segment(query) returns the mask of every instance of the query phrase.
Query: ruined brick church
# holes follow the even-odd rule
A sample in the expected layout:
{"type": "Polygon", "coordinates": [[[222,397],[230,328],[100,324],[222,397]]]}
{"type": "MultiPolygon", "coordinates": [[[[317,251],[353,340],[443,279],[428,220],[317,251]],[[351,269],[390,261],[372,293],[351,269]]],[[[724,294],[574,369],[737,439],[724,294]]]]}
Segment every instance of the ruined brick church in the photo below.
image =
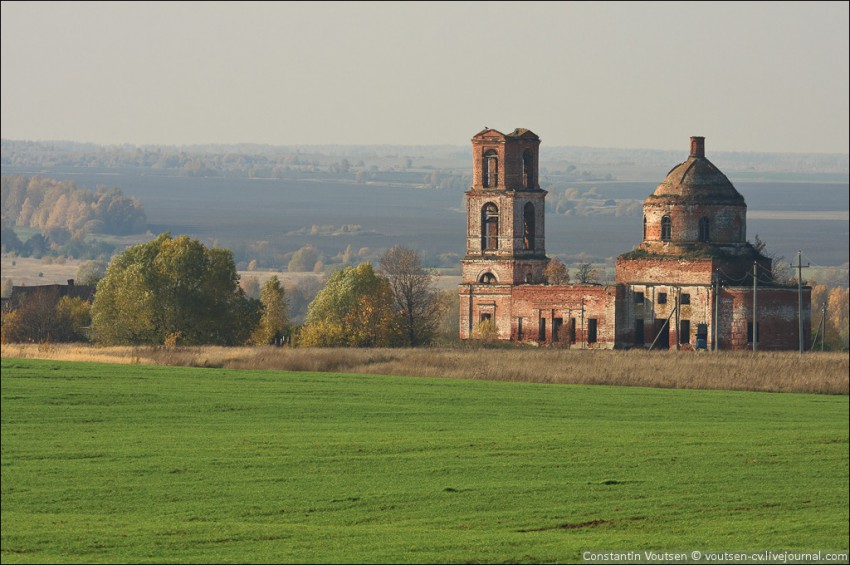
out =
{"type": "Polygon", "coordinates": [[[467,231],[460,292],[460,338],[473,339],[485,328],[499,339],[548,346],[601,349],[751,349],[766,350],[797,349],[801,342],[808,349],[811,329],[811,287],[785,286],[772,281],[772,262],[746,241],[746,202],[725,175],[705,157],[704,137],[691,137],[689,158],[674,167],[644,203],[642,243],[617,258],[615,284],[549,284],[544,273],[547,266],[544,205],[547,193],[538,184],[539,137],[528,129],[517,129],[507,135],[488,127],[473,137],[473,182],[466,194],[467,231]]]}

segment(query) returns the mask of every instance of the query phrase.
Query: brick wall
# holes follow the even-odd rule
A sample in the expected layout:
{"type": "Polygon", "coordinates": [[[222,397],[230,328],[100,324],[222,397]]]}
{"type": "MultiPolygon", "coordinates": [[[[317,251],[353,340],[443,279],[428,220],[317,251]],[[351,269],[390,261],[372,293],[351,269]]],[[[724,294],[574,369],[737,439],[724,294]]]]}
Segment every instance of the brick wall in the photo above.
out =
{"type": "Polygon", "coordinates": [[[590,285],[525,285],[513,288],[512,319],[511,339],[563,347],[596,348],[613,348],[616,340],[615,327],[617,288],[612,286],[590,285]],[[595,340],[589,344],[591,320],[595,320],[596,328],[595,340]],[[561,319],[561,335],[554,334],[556,319],[561,319]],[[571,319],[575,319],[575,333],[570,335],[571,319]],[[522,332],[520,332],[520,317],[522,321],[522,332]],[[546,320],[542,325],[540,320],[546,320]]]}
{"type": "Polygon", "coordinates": [[[624,285],[624,297],[618,304],[618,315],[620,320],[617,345],[627,348],[636,347],[650,348],[655,340],[654,348],[665,349],[695,349],[699,325],[705,325],[707,336],[706,346],[711,347],[711,329],[713,325],[713,288],[708,285],[690,285],[646,284],[644,285],[624,285]],[[642,325],[643,339],[639,339],[638,325],[642,325]],[[687,322],[688,334],[679,333],[686,326],[682,322],[687,322]],[[666,320],[666,331],[660,332],[666,320]],[[666,342],[660,338],[667,335],[666,342]],[[655,341],[660,334],[659,341],[655,341]]]}
{"type": "Polygon", "coordinates": [[[699,223],[701,218],[709,218],[709,241],[712,245],[733,246],[746,243],[746,206],[716,206],[701,204],[680,204],[673,200],[666,202],[657,202],[664,199],[650,198],[644,206],[644,216],[646,220],[646,234],[644,238],[644,249],[656,253],[676,254],[689,251],[699,242],[699,223]],[[671,241],[661,241],[661,222],[664,215],[671,218],[671,241]]]}
{"type": "MultiPolygon", "coordinates": [[[[758,328],[758,350],[794,350],[799,348],[798,304],[799,296],[796,288],[762,288],[757,290],[758,328]]],[[[752,349],[751,335],[753,330],[747,330],[753,321],[753,296],[752,287],[723,288],[720,293],[720,314],[718,324],[720,335],[719,344],[721,349],[745,350],[752,349]]],[[[811,338],[811,287],[802,287],[804,349],[808,350],[811,338]]]]}
{"type": "Polygon", "coordinates": [[[703,284],[711,284],[714,267],[714,259],[685,259],[673,257],[653,257],[640,258],[618,258],[616,262],[616,282],[621,283],[664,283],[674,285],[703,284]]]}

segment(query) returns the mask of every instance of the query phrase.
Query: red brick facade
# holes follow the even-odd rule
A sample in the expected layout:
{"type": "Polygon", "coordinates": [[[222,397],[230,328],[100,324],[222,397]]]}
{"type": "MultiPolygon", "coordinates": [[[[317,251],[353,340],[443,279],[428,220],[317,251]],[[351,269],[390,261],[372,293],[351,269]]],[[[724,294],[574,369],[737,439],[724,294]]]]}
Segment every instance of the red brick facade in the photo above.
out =
{"type": "Polygon", "coordinates": [[[804,347],[809,347],[811,322],[810,287],[804,287],[802,292],[772,283],[771,261],[746,242],[746,204],[732,184],[705,156],[704,137],[691,137],[690,158],[673,169],[644,204],[643,243],[616,259],[616,285],[548,285],[543,272],[549,260],[545,254],[544,208],[546,192],[538,188],[539,137],[522,128],[507,135],[488,128],[473,137],[473,184],[467,193],[467,242],[460,288],[460,338],[476,338],[485,327],[499,339],[557,347],[600,348],[750,349],[755,334],[758,350],[796,349],[799,345],[799,301],[802,305],[804,347]],[[753,315],[753,272],[756,276],[755,321],[753,315]]]}

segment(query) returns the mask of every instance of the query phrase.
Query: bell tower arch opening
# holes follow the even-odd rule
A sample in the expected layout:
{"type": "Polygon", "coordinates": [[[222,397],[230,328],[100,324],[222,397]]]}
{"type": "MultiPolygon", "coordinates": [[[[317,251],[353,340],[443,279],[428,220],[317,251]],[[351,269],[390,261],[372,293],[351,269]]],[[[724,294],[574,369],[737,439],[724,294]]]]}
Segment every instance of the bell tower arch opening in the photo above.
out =
{"type": "Polygon", "coordinates": [[[498,249],[499,225],[499,214],[497,206],[493,203],[489,202],[482,208],[482,251],[492,251],[498,249]]]}
{"type": "Polygon", "coordinates": [[[534,205],[530,202],[525,204],[523,211],[523,242],[525,250],[535,250],[535,245],[536,234],[535,225],[535,215],[536,213],[534,205]]]}
{"type": "Polygon", "coordinates": [[[483,157],[482,184],[484,188],[494,188],[498,186],[499,180],[498,176],[499,161],[497,152],[493,149],[485,151],[483,157]]]}
{"type": "Polygon", "coordinates": [[[530,190],[534,189],[536,181],[534,167],[534,155],[531,149],[526,149],[522,155],[522,184],[525,189],[530,190]]]}

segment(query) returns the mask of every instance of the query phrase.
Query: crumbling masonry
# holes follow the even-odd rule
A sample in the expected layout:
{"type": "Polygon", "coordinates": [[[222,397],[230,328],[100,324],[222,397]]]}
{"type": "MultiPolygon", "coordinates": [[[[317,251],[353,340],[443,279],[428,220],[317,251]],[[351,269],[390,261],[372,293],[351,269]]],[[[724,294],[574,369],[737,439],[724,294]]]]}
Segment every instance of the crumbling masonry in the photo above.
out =
{"type": "MultiPolygon", "coordinates": [[[[644,203],[642,243],[616,260],[616,284],[548,284],[544,272],[549,260],[545,252],[545,192],[538,184],[539,136],[524,128],[506,134],[488,128],[473,136],[473,184],[466,194],[467,231],[460,292],[460,338],[470,340],[484,331],[500,339],[544,345],[585,348],[720,349],[752,349],[754,337],[759,351],[799,348],[798,289],[777,284],[771,278],[771,261],[746,241],[746,203],[727,177],[705,157],[704,138],[692,136],[689,159],[673,168],[644,203]]],[[[802,300],[803,344],[808,349],[811,323],[810,287],[803,287],[802,300]]]]}

